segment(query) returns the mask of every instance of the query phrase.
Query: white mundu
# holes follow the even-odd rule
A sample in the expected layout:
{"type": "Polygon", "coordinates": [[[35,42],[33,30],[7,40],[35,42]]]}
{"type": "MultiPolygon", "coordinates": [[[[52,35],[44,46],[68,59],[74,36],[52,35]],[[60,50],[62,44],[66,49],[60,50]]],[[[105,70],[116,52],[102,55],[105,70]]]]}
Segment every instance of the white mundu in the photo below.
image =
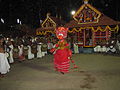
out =
{"type": "Polygon", "coordinates": [[[37,47],[37,52],[38,50],[37,54],[37,58],[42,58],[41,46],[41,44],[38,44],[37,47]]]}
{"type": "Polygon", "coordinates": [[[10,66],[9,64],[6,56],[5,53],[0,53],[0,73],[3,74],[7,74],[5,73],[9,72],[10,66]]]}
{"type": "Polygon", "coordinates": [[[12,44],[10,46],[9,44],[10,50],[9,54],[10,54],[9,58],[9,62],[12,63],[14,62],[13,55],[13,48],[14,48],[12,44]]]}
{"type": "Polygon", "coordinates": [[[34,58],[34,54],[31,53],[31,47],[32,46],[28,45],[28,59],[33,59],[34,58]]]}

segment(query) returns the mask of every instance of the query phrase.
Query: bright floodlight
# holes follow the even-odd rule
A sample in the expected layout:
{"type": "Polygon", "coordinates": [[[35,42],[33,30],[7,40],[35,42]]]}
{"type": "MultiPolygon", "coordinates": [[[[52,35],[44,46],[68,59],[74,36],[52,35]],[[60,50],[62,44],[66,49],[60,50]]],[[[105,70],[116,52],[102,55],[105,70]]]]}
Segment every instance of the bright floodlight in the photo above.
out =
{"type": "Polygon", "coordinates": [[[71,14],[74,15],[75,13],[75,11],[71,11],[71,14]]]}
{"type": "Polygon", "coordinates": [[[21,20],[17,19],[17,23],[20,23],[20,21],[21,20]]]}
{"type": "Polygon", "coordinates": [[[1,22],[4,23],[4,21],[1,17],[1,22]]]}

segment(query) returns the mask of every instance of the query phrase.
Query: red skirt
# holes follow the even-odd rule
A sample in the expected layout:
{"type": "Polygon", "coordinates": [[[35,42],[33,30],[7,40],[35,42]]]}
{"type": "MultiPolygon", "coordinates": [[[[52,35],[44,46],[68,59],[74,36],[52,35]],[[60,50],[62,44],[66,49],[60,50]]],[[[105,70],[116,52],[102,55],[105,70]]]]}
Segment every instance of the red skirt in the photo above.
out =
{"type": "Polygon", "coordinates": [[[69,72],[70,63],[69,65],[70,61],[68,58],[69,56],[69,51],[66,47],[65,49],[58,49],[54,55],[54,67],[57,71],[67,73],[69,72]]]}
{"type": "Polygon", "coordinates": [[[56,71],[61,72],[68,73],[69,71],[70,66],[69,61],[65,62],[60,63],[62,64],[54,63],[54,66],[55,70],[58,70],[56,71]]]}

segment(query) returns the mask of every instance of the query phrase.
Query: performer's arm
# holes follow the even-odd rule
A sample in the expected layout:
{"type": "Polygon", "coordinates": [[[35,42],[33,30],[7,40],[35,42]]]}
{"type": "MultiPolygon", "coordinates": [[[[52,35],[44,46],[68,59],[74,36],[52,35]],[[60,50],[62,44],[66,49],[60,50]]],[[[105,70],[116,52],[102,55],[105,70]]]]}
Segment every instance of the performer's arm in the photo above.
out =
{"type": "Polygon", "coordinates": [[[49,51],[54,54],[55,54],[56,50],[59,48],[58,45],[59,44],[55,44],[51,50],[49,51]]]}

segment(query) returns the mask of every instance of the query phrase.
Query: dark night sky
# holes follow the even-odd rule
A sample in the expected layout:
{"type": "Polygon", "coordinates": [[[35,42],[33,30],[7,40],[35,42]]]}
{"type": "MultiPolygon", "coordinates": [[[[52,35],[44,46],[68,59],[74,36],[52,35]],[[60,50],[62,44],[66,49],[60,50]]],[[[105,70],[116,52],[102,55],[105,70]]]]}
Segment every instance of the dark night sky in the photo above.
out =
{"type": "MultiPolygon", "coordinates": [[[[16,24],[16,19],[18,18],[23,22],[21,23],[29,25],[33,27],[35,27],[33,28],[39,27],[39,19],[40,19],[44,20],[47,12],[50,12],[52,16],[56,16],[56,13],[58,16],[62,16],[62,19],[66,20],[64,21],[69,21],[71,18],[70,11],[72,10],[76,10],[83,4],[82,0],[0,0],[0,17],[4,19],[6,24],[12,25],[16,24]]],[[[90,5],[91,4],[106,15],[114,19],[115,20],[119,20],[120,22],[120,7],[119,9],[120,0],[89,0],[90,5]]]]}

